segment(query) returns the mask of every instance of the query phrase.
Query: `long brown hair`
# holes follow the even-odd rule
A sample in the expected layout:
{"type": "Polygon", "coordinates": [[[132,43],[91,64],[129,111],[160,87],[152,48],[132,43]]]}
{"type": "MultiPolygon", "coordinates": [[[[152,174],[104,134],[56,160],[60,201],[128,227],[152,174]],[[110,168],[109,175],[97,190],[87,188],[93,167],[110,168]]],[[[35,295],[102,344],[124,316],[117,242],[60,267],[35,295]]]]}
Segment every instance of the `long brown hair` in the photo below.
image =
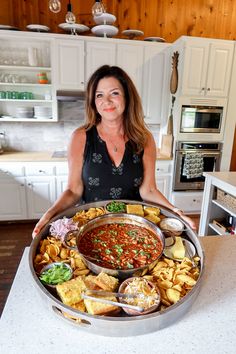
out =
{"type": "Polygon", "coordinates": [[[147,142],[148,137],[150,133],[144,122],[144,116],[140,97],[134,84],[131,79],[124,70],[119,67],[115,66],[104,65],[97,69],[91,76],[87,85],[85,110],[86,108],[86,123],[84,127],[87,130],[101,121],[101,115],[97,112],[95,102],[95,94],[99,81],[104,78],[113,77],[117,79],[123,87],[125,98],[125,109],[123,115],[124,133],[132,144],[138,153],[143,150],[147,142]]]}

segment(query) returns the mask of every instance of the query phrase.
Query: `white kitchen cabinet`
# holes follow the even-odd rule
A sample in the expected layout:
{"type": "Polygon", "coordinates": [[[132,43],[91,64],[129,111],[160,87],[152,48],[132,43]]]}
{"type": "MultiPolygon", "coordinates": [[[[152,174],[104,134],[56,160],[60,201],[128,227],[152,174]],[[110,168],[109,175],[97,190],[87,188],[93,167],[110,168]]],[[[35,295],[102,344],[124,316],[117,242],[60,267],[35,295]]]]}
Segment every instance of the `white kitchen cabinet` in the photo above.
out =
{"type": "Polygon", "coordinates": [[[168,52],[164,51],[167,45],[159,44],[155,46],[148,46],[144,48],[143,78],[143,85],[142,100],[145,118],[145,122],[148,124],[161,124],[163,115],[167,115],[165,108],[167,105],[166,99],[169,95],[166,95],[166,84],[167,80],[166,73],[166,58],[168,52]]]}
{"type": "Polygon", "coordinates": [[[182,210],[187,214],[200,214],[201,212],[202,203],[203,193],[202,191],[189,191],[191,192],[185,191],[181,191],[179,192],[173,192],[172,191],[170,200],[172,204],[182,210]]]}
{"type": "Polygon", "coordinates": [[[50,206],[52,205],[56,198],[56,185],[54,176],[31,176],[26,178],[26,194],[28,210],[28,219],[39,219],[50,206]]]}
{"type": "Polygon", "coordinates": [[[0,166],[0,220],[17,220],[26,219],[27,215],[27,208],[26,204],[25,187],[24,168],[20,163],[11,164],[5,163],[1,163],[0,166]]]}
{"type": "Polygon", "coordinates": [[[0,168],[0,191],[1,195],[0,204],[0,220],[13,220],[36,219],[40,218],[45,211],[52,205],[56,198],[56,185],[55,168],[52,163],[32,162],[28,163],[12,162],[1,163],[0,168]]]}
{"type": "Polygon", "coordinates": [[[9,177],[6,179],[0,179],[0,193],[1,197],[0,206],[0,220],[22,220],[27,218],[26,198],[25,193],[25,179],[21,177],[17,177],[13,178],[9,177]]]}
{"type": "Polygon", "coordinates": [[[51,63],[51,54],[53,50],[53,39],[28,33],[24,36],[17,34],[13,34],[5,35],[0,32],[0,89],[1,93],[0,102],[0,121],[7,121],[48,122],[57,121],[57,106],[55,103],[55,92],[53,88],[53,75],[51,63]],[[33,113],[30,118],[19,112],[19,107],[31,108],[33,113]],[[35,109],[35,106],[40,106],[47,107],[47,113],[44,114],[35,109]],[[46,75],[48,81],[45,83],[40,83],[38,74],[46,75]]]}
{"type": "Polygon", "coordinates": [[[217,40],[194,38],[186,38],[185,43],[183,65],[182,95],[217,97],[225,97],[228,95],[234,50],[234,42],[232,41],[217,40]]]}
{"type": "MultiPolygon", "coordinates": [[[[199,236],[216,235],[223,235],[230,234],[229,231],[225,231],[221,226],[231,217],[236,221],[236,172],[213,172],[209,173],[204,173],[205,178],[206,176],[203,197],[203,201],[200,221],[199,230],[199,236]]],[[[234,234],[236,231],[236,226],[234,223],[234,234]]]]}
{"type": "Polygon", "coordinates": [[[170,193],[170,188],[171,178],[173,163],[172,161],[165,161],[157,160],[156,165],[155,175],[157,187],[164,196],[168,199],[169,199],[170,193]]]}
{"type": "Polygon", "coordinates": [[[85,62],[84,64],[85,57],[84,40],[79,40],[57,39],[55,43],[55,60],[56,70],[57,74],[55,78],[55,83],[56,89],[67,90],[84,90],[84,80],[85,62]]]}
{"type": "Polygon", "coordinates": [[[92,73],[99,67],[106,64],[109,65],[115,65],[116,63],[116,44],[112,42],[98,41],[87,41],[86,44],[86,63],[85,68],[86,76],[85,74],[86,81],[86,83],[89,79],[92,73]]]}
{"type": "Polygon", "coordinates": [[[58,162],[56,165],[56,198],[58,198],[65,190],[67,186],[68,178],[68,163],[66,162],[58,162]]]}
{"type": "Polygon", "coordinates": [[[144,47],[140,45],[135,45],[130,43],[128,44],[119,44],[118,42],[117,46],[116,65],[122,68],[130,77],[134,83],[141,97],[142,93],[143,71],[143,63],[144,47]]]}

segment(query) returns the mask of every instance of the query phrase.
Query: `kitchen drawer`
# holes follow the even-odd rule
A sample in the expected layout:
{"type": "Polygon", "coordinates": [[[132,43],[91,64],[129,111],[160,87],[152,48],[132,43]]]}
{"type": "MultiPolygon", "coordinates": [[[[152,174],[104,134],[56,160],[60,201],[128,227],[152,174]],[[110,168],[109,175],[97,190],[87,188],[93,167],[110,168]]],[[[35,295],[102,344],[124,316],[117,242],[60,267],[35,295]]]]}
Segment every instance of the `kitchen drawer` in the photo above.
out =
{"type": "Polygon", "coordinates": [[[23,177],[25,173],[25,172],[24,166],[22,166],[22,163],[13,162],[15,163],[0,163],[0,178],[8,178],[12,176],[13,177],[23,177]]]}
{"type": "Polygon", "coordinates": [[[156,174],[163,173],[171,173],[172,169],[172,162],[170,161],[163,161],[157,160],[156,163],[156,174]]]}
{"type": "Polygon", "coordinates": [[[38,163],[34,163],[26,164],[25,166],[25,170],[26,176],[50,176],[55,174],[55,168],[54,164],[50,163],[40,163],[36,162],[38,163]]]}
{"type": "Polygon", "coordinates": [[[190,214],[193,213],[200,213],[202,204],[203,192],[173,192],[172,195],[171,200],[172,204],[181,209],[190,214]]]}
{"type": "Polygon", "coordinates": [[[66,162],[59,162],[61,163],[57,163],[56,166],[56,175],[68,175],[68,163],[66,162]]]}

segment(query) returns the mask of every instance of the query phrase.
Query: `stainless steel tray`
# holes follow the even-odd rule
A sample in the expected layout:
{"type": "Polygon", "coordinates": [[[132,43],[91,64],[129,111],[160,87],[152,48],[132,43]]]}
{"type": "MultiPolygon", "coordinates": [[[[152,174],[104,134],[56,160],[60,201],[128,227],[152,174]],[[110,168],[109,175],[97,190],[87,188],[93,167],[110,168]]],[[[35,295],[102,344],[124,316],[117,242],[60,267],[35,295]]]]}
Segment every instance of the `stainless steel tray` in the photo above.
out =
{"type": "MultiPolygon", "coordinates": [[[[31,274],[35,285],[50,311],[53,311],[58,317],[82,330],[95,334],[106,336],[113,336],[122,337],[139,335],[153,332],[168,326],[181,319],[191,306],[197,297],[201,287],[204,269],[205,257],[203,249],[196,234],[189,227],[184,221],[171,211],[156,204],[145,203],[127,200],[123,200],[123,202],[137,204],[141,204],[147,206],[156,206],[160,208],[162,214],[168,217],[175,217],[180,219],[185,225],[186,233],[188,237],[196,247],[197,253],[201,259],[200,264],[200,274],[196,284],[191,291],[175,304],[163,310],[146,315],[130,317],[126,316],[119,316],[113,317],[93,315],[79,311],[62,303],[59,299],[47,290],[38,278],[34,269],[33,262],[40,240],[44,238],[48,235],[50,224],[48,223],[41,232],[40,235],[33,240],[30,247],[29,260],[30,274],[31,274]],[[63,311],[72,316],[74,319],[67,318],[63,315],[63,311]]],[[[109,202],[109,200],[100,202],[85,204],[68,209],[62,213],[53,218],[51,222],[65,216],[70,217],[80,210],[86,210],[92,207],[99,207],[103,206],[109,202]]]]}

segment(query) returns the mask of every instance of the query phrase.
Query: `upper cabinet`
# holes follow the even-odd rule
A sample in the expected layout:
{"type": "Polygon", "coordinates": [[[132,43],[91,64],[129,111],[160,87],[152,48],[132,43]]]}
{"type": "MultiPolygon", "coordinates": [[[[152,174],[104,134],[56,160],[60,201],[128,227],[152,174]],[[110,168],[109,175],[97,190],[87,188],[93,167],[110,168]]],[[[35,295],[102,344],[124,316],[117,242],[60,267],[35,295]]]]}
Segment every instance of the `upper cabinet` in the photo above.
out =
{"type": "Polygon", "coordinates": [[[217,40],[194,38],[186,38],[185,41],[183,65],[182,94],[183,95],[219,97],[225,97],[228,95],[234,50],[234,41],[217,40]]]}
{"type": "Polygon", "coordinates": [[[142,95],[142,90],[143,68],[143,55],[144,47],[139,44],[137,45],[131,43],[125,44],[122,43],[117,45],[117,52],[116,65],[117,65],[127,72],[127,73],[130,77],[134,83],[140,95],[142,95]]]}
{"type": "Polygon", "coordinates": [[[115,65],[116,61],[116,44],[108,40],[109,41],[99,41],[94,40],[90,41],[86,41],[86,65],[85,69],[86,73],[86,82],[88,81],[92,73],[99,67],[106,64],[111,65],[115,65]]]}
{"type": "Polygon", "coordinates": [[[54,57],[55,69],[57,75],[55,75],[55,85],[57,89],[72,90],[84,90],[85,82],[84,74],[85,70],[85,62],[84,64],[85,56],[84,41],[82,40],[60,39],[56,39],[55,44],[55,59],[54,57]]]}
{"type": "Polygon", "coordinates": [[[144,48],[143,78],[143,85],[142,100],[145,117],[146,124],[160,124],[164,116],[167,116],[167,112],[165,110],[168,104],[166,101],[169,97],[167,93],[167,82],[166,57],[169,53],[165,50],[167,45],[159,44],[154,45],[156,46],[148,46],[144,48]]]}
{"type": "Polygon", "coordinates": [[[51,55],[53,48],[53,40],[42,36],[35,36],[26,32],[25,36],[13,34],[7,36],[1,33],[0,38],[0,121],[50,121],[57,120],[57,108],[55,104],[55,93],[53,89],[53,79],[54,81],[52,66],[51,55]]]}

